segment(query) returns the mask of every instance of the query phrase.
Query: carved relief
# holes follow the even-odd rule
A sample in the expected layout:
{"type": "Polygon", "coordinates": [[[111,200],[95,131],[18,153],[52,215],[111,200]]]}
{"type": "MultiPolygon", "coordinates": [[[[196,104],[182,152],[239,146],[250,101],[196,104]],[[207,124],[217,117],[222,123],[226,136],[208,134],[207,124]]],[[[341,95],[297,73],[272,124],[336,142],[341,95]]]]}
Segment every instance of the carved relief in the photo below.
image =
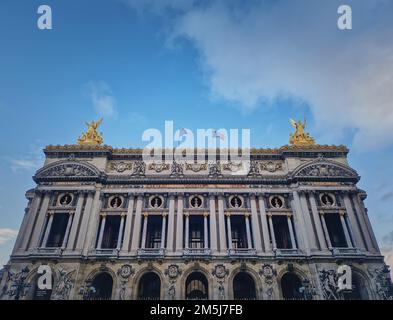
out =
{"type": "Polygon", "coordinates": [[[74,282],[72,279],[72,275],[76,270],[74,269],[70,271],[68,271],[64,269],[59,269],[58,274],[59,275],[58,280],[54,288],[54,291],[52,295],[52,299],[57,300],[68,300],[70,292],[74,284],[74,282]]]}
{"type": "Polygon", "coordinates": [[[231,161],[222,165],[223,170],[227,171],[236,172],[237,172],[243,169],[243,162],[235,163],[231,161]]]}
{"type": "Polygon", "coordinates": [[[340,299],[340,295],[338,291],[337,280],[338,282],[338,276],[335,270],[329,270],[323,269],[319,271],[319,276],[323,293],[324,299],[329,300],[338,300],[340,299]]]}
{"type": "Polygon", "coordinates": [[[186,163],[186,170],[189,170],[195,172],[201,172],[199,171],[207,170],[207,163],[186,163]]]}
{"type": "Polygon", "coordinates": [[[133,267],[132,269],[132,266],[128,264],[124,264],[118,269],[117,274],[121,279],[120,280],[121,284],[120,287],[119,296],[119,300],[127,300],[128,297],[127,292],[127,285],[129,278],[135,274],[135,271],[133,267]]]}
{"type": "Polygon", "coordinates": [[[115,171],[121,173],[127,170],[131,170],[132,168],[132,163],[120,162],[111,162],[109,166],[109,168],[111,171],[115,171]]]}
{"type": "Polygon", "coordinates": [[[54,177],[96,177],[98,173],[94,171],[86,166],[79,163],[65,163],[61,164],[45,169],[44,169],[37,174],[37,177],[41,178],[54,177]]]}
{"type": "Polygon", "coordinates": [[[256,161],[251,161],[248,176],[259,176],[260,174],[259,163],[256,161]]]}
{"type": "Polygon", "coordinates": [[[135,176],[144,176],[145,174],[146,168],[146,164],[142,161],[138,161],[134,162],[134,163],[132,175],[135,176]]]}
{"type": "Polygon", "coordinates": [[[172,165],[171,172],[171,177],[175,177],[178,176],[182,177],[183,175],[183,165],[178,163],[175,161],[174,160],[172,165]]]}
{"type": "Polygon", "coordinates": [[[177,265],[173,264],[169,266],[168,267],[164,272],[169,278],[169,280],[170,284],[168,290],[168,296],[170,300],[175,300],[176,296],[176,287],[175,285],[178,277],[181,275],[182,271],[177,265]]]}
{"type": "Polygon", "coordinates": [[[265,300],[273,300],[274,298],[274,292],[273,287],[276,281],[277,272],[276,271],[270,264],[264,264],[261,268],[259,272],[259,273],[263,279],[265,286],[263,286],[263,295],[265,300]]]}
{"type": "Polygon", "coordinates": [[[274,162],[270,161],[268,162],[264,162],[260,164],[262,172],[263,171],[267,171],[272,173],[281,170],[283,170],[283,164],[279,162],[274,162]]]}
{"type": "Polygon", "coordinates": [[[169,164],[165,163],[150,163],[148,167],[149,170],[152,170],[158,173],[168,170],[169,170],[170,166],[169,164]]]}
{"type": "Polygon", "coordinates": [[[221,171],[221,167],[219,162],[217,161],[218,162],[209,164],[209,177],[212,178],[222,177],[221,171]]]}

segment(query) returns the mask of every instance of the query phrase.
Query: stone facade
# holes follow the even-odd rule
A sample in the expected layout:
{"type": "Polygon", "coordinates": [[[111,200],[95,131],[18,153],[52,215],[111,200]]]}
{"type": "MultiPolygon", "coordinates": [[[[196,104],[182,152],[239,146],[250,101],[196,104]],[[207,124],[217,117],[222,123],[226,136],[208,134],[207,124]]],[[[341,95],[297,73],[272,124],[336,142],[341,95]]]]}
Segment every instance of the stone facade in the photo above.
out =
{"type": "Polygon", "coordinates": [[[117,149],[107,146],[50,146],[45,149],[46,159],[44,166],[33,177],[37,186],[26,193],[28,204],[10,260],[5,269],[0,286],[0,299],[186,299],[342,299],[346,298],[375,299],[389,299],[391,292],[389,271],[384,263],[363,202],[367,194],[355,186],[361,177],[347,163],[348,150],[344,147],[315,145],[307,147],[285,146],[279,149],[251,149],[251,161],[245,172],[243,163],[234,161],[178,162],[143,162],[140,149],[117,149]],[[49,265],[53,271],[53,290],[46,292],[37,289],[37,270],[40,265],[49,265]],[[337,269],[342,264],[352,268],[353,292],[341,292],[337,287],[338,275],[337,269]]]}

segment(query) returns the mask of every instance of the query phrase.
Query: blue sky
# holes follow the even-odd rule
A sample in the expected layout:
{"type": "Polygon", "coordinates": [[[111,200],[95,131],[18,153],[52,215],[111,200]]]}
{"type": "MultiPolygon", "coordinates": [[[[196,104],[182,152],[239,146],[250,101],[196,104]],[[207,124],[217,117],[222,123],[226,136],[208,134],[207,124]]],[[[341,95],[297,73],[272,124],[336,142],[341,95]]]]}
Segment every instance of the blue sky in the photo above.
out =
{"type": "Polygon", "coordinates": [[[320,144],[345,144],[351,149],[349,161],[362,177],[360,185],[369,195],[366,203],[380,246],[393,259],[393,189],[392,185],[393,97],[393,2],[388,0],[362,0],[344,1],[353,9],[353,30],[340,32],[337,27],[337,8],[344,2],[337,0],[251,1],[133,0],[77,0],[71,1],[49,0],[42,1],[2,0],[0,6],[0,144],[0,264],[6,263],[26,207],[25,191],[34,186],[31,177],[43,161],[42,147],[51,144],[72,144],[83,130],[85,121],[104,117],[103,130],[105,143],[117,147],[142,147],[142,132],[149,128],[163,129],[165,120],[173,120],[176,128],[251,128],[251,145],[258,147],[279,147],[287,143],[291,127],[287,119],[308,117],[308,130],[320,144]],[[37,8],[43,4],[51,5],[53,15],[53,30],[37,29],[37,8]]]}

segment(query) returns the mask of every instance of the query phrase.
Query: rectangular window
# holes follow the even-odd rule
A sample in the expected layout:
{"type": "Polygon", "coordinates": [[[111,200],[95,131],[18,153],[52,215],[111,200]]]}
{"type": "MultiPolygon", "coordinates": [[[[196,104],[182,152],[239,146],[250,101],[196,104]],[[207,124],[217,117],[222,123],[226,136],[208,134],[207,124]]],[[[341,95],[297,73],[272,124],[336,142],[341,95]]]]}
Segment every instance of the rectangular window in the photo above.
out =
{"type": "Polygon", "coordinates": [[[146,248],[158,249],[161,247],[162,229],[162,216],[149,216],[147,224],[147,233],[146,244],[146,248]]]}
{"type": "Polygon", "coordinates": [[[115,215],[117,216],[107,216],[106,219],[104,232],[101,247],[103,249],[115,249],[117,246],[118,237],[120,229],[121,216],[115,215]]]}
{"type": "Polygon", "coordinates": [[[66,231],[67,226],[70,215],[66,212],[62,213],[56,213],[54,214],[50,232],[49,235],[46,245],[46,247],[61,247],[63,242],[66,231]]]}
{"type": "Polygon", "coordinates": [[[203,217],[201,216],[190,216],[189,219],[189,248],[194,249],[203,249],[204,247],[204,224],[203,217]]]}
{"type": "Polygon", "coordinates": [[[325,214],[325,220],[329,235],[331,243],[333,247],[347,247],[347,243],[346,241],[344,232],[339,213],[334,212],[332,213],[325,214]]]}
{"type": "Polygon", "coordinates": [[[243,216],[237,216],[233,215],[230,217],[231,221],[231,228],[232,242],[232,246],[234,249],[238,249],[247,248],[247,238],[245,221],[245,217],[243,216]]]}
{"type": "Polygon", "coordinates": [[[288,216],[272,216],[273,225],[276,243],[277,248],[280,249],[292,249],[292,246],[287,217],[288,216]]]}

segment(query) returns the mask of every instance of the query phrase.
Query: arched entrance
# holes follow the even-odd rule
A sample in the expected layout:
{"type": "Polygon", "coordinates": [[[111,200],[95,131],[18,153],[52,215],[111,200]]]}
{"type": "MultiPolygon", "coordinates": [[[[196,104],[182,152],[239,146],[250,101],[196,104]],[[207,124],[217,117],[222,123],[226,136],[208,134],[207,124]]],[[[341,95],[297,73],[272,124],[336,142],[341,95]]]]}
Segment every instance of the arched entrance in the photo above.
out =
{"type": "Polygon", "coordinates": [[[255,283],[253,279],[250,275],[245,272],[240,272],[234,277],[233,282],[234,299],[237,300],[256,300],[256,288],[255,283]]]}
{"type": "Polygon", "coordinates": [[[283,298],[286,300],[298,300],[305,299],[300,291],[300,289],[302,286],[302,282],[298,276],[295,273],[291,272],[287,272],[282,276],[281,281],[281,286],[283,298]]]}
{"type": "Polygon", "coordinates": [[[137,299],[142,300],[159,300],[160,298],[161,282],[159,277],[156,273],[152,272],[148,272],[141,277],[139,281],[138,290],[138,295],[137,299]]]}
{"type": "Polygon", "coordinates": [[[187,277],[186,284],[186,299],[193,300],[199,300],[208,299],[208,282],[205,276],[200,272],[193,272],[187,277]]]}
{"type": "Polygon", "coordinates": [[[352,291],[343,293],[343,296],[345,300],[369,300],[369,296],[364,278],[360,275],[357,273],[353,272],[352,275],[352,291]]]}
{"type": "Polygon", "coordinates": [[[112,276],[105,272],[99,274],[95,276],[91,284],[91,286],[89,290],[89,295],[86,299],[93,300],[110,300],[112,296],[113,282],[112,276]]]}

